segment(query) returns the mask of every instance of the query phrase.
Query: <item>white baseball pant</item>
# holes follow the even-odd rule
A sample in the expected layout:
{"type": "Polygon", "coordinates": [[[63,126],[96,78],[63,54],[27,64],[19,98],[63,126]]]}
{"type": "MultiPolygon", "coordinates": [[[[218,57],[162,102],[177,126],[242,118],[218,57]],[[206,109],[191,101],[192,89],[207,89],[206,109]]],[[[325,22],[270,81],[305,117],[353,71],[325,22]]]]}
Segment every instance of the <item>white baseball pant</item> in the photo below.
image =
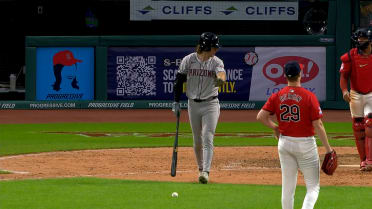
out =
{"type": "Polygon", "coordinates": [[[215,99],[210,101],[202,102],[197,103],[190,99],[188,101],[188,111],[190,123],[192,130],[193,134],[194,150],[199,170],[209,172],[211,165],[213,157],[214,145],[214,136],[218,121],[220,113],[220,109],[219,100],[215,99]]]}
{"type": "Polygon", "coordinates": [[[319,178],[320,174],[320,170],[319,157],[315,137],[296,137],[282,136],[279,137],[278,149],[282,173],[282,209],[293,209],[294,205],[294,198],[297,181],[298,168],[299,168],[304,176],[307,192],[301,209],[313,209],[318,197],[320,188],[319,178]]]}
{"type": "Polygon", "coordinates": [[[350,93],[350,100],[351,98],[350,104],[350,108],[351,114],[353,118],[362,118],[369,114],[368,113],[372,112],[372,92],[365,95],[360,94],[353,90],[351,90],[350,93]]]}

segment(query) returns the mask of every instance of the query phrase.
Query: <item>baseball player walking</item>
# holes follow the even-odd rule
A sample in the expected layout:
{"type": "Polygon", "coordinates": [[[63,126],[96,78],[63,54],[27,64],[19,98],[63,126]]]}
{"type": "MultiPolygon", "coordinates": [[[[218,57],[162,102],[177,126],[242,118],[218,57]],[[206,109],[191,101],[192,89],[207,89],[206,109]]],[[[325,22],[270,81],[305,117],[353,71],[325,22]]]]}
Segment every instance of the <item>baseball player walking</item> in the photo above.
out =
{"type": "Polygon", "coordinates": [[[219,38],[214,33],[206,32],[200,35],[199,43],[196,48],[196,52],[189,54],[183,58],[176,76],[174,88],[174,101],[172,110],[176,115],[181,111],[180,106],[180,98],[183,88],[183,83],[187,81],[186,88],[186,95],[188,98],[188,113],[193,135],[193,145],[197,163],[199,170],[199,182],[203,184],[207,183],[209,179],[209,173],[212,161],[214,147],[213,143],[215,131],[220,113],[220,107],[218,97],[218,89],[226,80],[226,73],[224,69],[223,61],[217,57],[215,55],[219,47],[219,38]]]}
{"type": "Polygon", "coordinates": [[[287,79],[288,85],[277,93],[272,94],[257,115],[257,119],[265,125],[273,130],[276,138],[279,139],[278,148],[282,174],[282,209],[293,209],[294,201],[294,197],[297,180],[298,168],[303,173],[307,191],[303,204],[302,209],[313,209],[317,200],[320,188],[319,184],[320,168],[319,157],[316,142],[314,135],[314,130],[322,142],[328,154],[331,150],[321,118],[322,112],[319,103],[315,95],[301,86],[301,70],[300,65],[296,62],[288,62],[285,66],[285,75],[287,79]],[[270,116],[275,114],[279,125],[274,122],[270,116]]]}
{"type": "Polygon", "coordinates": [[[349,103],[352,120],[352,124],[356,145],[360,158],[360,171],[372,171],[372,88],[372,57],[371,52],[372,30],[365,28],[360,28],[353,34],[352,39],[356,47],[351,49],[350,51],[341,56],[342,64],[340,70],[340,87],[343,94],[343,99],[349,103]],[[350,93],[348,89],[348,82],[350,79],[350,93]]]}

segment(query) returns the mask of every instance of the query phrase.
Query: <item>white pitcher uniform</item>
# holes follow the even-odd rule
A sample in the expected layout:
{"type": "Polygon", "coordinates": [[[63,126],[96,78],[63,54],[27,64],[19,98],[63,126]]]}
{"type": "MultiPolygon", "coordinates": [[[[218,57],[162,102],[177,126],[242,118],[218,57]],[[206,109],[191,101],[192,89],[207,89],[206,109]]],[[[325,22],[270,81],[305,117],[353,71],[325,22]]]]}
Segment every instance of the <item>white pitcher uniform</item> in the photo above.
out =
{"type": "Polygon", "coordinates": [[[303,204],[302,209],[313,209],[318,197],[320,186],[319,182],[320,178],[320,167],[319,158],[312,121],[320,119],[323,115],[318,101],[316,95],[302,87],[297,87],[287,86],[278,92],[271,95],[265,105],[261,108],[275,115],[279,124],[280,138],[279,136],[278,150],[282,173],[282,209],[293,209],[294,203],[294,198],[297,181],[298,168],[303,173],[307,191],[303,204]]]}

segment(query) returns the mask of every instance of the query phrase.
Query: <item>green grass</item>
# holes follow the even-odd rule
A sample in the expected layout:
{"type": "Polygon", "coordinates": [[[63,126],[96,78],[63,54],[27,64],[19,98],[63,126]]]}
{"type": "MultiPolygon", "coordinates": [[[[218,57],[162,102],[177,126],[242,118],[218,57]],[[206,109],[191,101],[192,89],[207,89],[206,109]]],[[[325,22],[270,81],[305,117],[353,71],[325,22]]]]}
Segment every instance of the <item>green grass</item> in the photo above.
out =
{"type": "MultiPolygon", "coordinates": [[[[89,178],[71,178],[69,179],[14,180],[6,181],[0,181],[0,209],[7,209],[133,209],[239,209],[263,209],[280,208],[281,186],[257,185],[220,184],[201,185],[196,183],[184,183],[116,180],[89,178]],[[179,193],[179,198],[172,198],[171,193],[175,191],[179,193]]],[[[175,133],[175,123],[59,123],[57,124],[4,124],[0,126],[0,156],[54,151],[113,148],[138,147],[171,147],[173,143],[173,137],[164,137],[158,138],[131,136],[87,137],[72,133],[83,132],[104,132],[108,133],[133,132],[138,133],[142,132],[175,133]],[[62,132],[74,132],[67,134],[45,133],[48,132],[62,132]]],[[[364,202],[369,199],[372,192],[372,187],[348,187],[330,186],[321,188],[319,198],[315,208],[328,209],[369,209],[370,205],[364,202]]],[[[267,138],[215,137],[215,146],[251,146],[255,145],[276,146],[278,142],[271,137],[267,138]]],[[[217,133],[271,133],[269,129],[258,123],[218,123],[217,133]]],[[[351,123],[324,123],[332,146],[355,146],[353,139],[332,139],[332,135],[352,135],[351,123]]],[[[191,130],[188,123],[182,123],[180,127],[180,133],[189,133],[189,136],[180,136],[180,146],[192,146],[191,130]]],[[[304,186],[297,186],[295,201],[295,208],[300,208],[305,194],[304,186]]],[[[4,173],[0,169],[0,174],[4,173]]]]}
{"type": "MultiPolygon", "coordinates": [[[[69,179],[25,180],[0,182],[0,187],[4,192],[0,193],[1,209],[106,209],[207,209],[265,209],[280,208],[281,186],[246,185],[228,184],[212,184],[204,185],[193,183],[160,182],[138,181],[114,180],[87,178],[75,178],[69,179]],[[172,198],[171,193],[175,191],[179,193],[179,198],[172,198]]],[[[330,209],[369,209],[371,204],[366,204],[365,200],[369,199],[372,192],[372,187],[338,187],[330,186],[328,187],[321,187],[320,194],[317,202],[315,208],[330,209]]],[[[295,204],[295,208],[300,208],[305,194],[305,188],[302,186],[298,186],[296,191],[295,204]]]]}
{"type": "MultiPolygon", "coordinates": [[[[87,137],[75,134],[54,134],[45,132],[105,132],[109,133],[116,132],[156,132],[161,133],[166,132],[175,133],[175,123],[58,123],[56,124],[4,124],[0,126],[0,156],[30,153],[34,153],[54,151],[114,148],[139,147],[169,147],[173,145],[173,137],[154,138],[146,137],[122,136],[116,137],[112,136],[108,137],[87,137]]],[[[215,146],[276,146],[277,142],[274,138],[265,138],[215,137],[215,146]]],[[[245,132],[254,133],[263,132],[272,133],[269,129],[258,123],[219,123],[217,129],[217,133],[238,133],[245,132]]],[[[352,135],[351,123],[324,123],[328,134],[335,133],[352,135]]],[[[354,146],[354,140],[330,140],[331,146],[354,146]]],[[[192,137],[180,137],[179,146],[192,146],[192,137]]],[[[188,123],[182,123],[180,126],[180,133],[192,133],[188,123]]]]}

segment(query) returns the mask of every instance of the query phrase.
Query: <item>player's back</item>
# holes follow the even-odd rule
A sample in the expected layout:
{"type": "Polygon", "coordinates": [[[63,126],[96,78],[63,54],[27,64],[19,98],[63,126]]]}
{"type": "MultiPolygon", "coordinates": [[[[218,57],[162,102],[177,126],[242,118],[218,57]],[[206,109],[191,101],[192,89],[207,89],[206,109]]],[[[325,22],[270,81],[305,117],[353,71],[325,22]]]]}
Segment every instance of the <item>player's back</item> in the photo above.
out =
{"type": "Polygon", "coordinates": [[[277,95],[273,97],[275,104],[275,112],[279,125],[280,133],[283,135],[295,137],[306,137],[314,135],[314,129],[312,125],[312,121],[318,119],[322,117],[322,113],[320,108],[319,103],[315,95],[309,91],[302,87],[287,86],[280,91],[276,93],[277,95]]]}

